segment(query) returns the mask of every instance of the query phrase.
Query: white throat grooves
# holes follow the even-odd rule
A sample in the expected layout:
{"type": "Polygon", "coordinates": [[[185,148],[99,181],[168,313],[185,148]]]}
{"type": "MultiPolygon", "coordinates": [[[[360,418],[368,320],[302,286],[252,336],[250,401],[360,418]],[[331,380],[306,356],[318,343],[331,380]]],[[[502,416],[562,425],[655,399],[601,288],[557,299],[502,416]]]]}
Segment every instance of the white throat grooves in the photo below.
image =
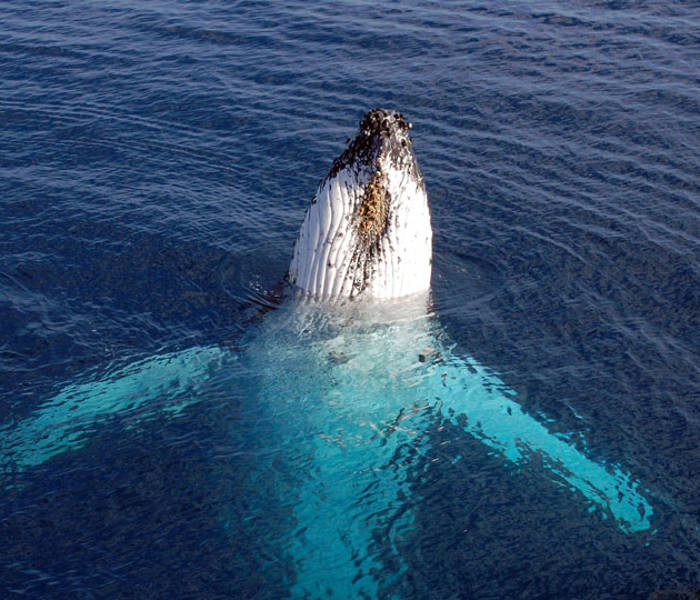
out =
{"type": "Polygon", "coordinates": [[[427,291],[430,287],[432,259],[432,229],[427,194],[422,180],[418,180],[406,170],[399,170],[387,164],[384,168],[388,174],[387,191],[391,199],[391,220],[388,233],[383,240],[383,244],[390,246],[384,255],[392,260],[385,262],[387,267],[391,264],[392,270],[388,278],[388,285],[383,289],[372,288],[373,296],[380,299],[398,298],[427,291]]]}
{"type": "Polygon", "coordinates": [[[352,280],[347,278],[347,273],[350,267],[347,257],[358,243],[358,234],[351,221],[354,210],[356,190],[361,187],[357,181],[355,175],[346,170],[342,170],[334,177],[323,182],[306,214],[294,249],[294,253],[290,268],[290,278],[294,284],[314,295],[319,300],[330,301],[336,298],[350,297],[352,280]]]}
{"type": "Polygon", "coordinates": [[[306,213],[295,247],[289,273],[289,281],[321,301],[334,302],[358,298],[384,300],[398,298],[427,291],[430,285],[432,244],[432,234],[427,196],[422,176],[413,152],[413,144],[409,134],[411,126],[399,112],[377,108],[367,112],[360,124],[359,132],[340,156],[336,158],[306,213]]]}
{"type": "Polygon", "coordinates": [[[392,299],[423,292],[429,288],[431,271],[432,235],[427,197],[423,183],[406,170],[391,165],[389,160],[380,160],[381,185],[387,198],[386,226],[370,247],[358,224],[361,202],[374,173],[361,168],[358,172],[351,168],[342,169],[333,177],[324,181],[306,215],[299,234],[290,268],[290,281],[322,301],[336,301],[360,296],[375,299],[392,299]]]}

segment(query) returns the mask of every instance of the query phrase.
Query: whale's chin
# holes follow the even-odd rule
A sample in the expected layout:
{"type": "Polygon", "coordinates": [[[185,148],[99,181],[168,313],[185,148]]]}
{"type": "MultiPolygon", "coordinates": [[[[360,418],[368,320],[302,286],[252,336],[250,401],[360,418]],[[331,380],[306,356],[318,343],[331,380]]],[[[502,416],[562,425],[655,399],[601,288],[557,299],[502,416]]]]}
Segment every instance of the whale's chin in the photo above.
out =
{"type": "Polygon", "coordinates": [[[335,160],[306,213],[295,247],[289,270],[289,281],[322,302],[338,302],[353,299],[389,300],[419,294],[429,289],[431,272],[432,234],[427,196],[423,178],[413,153],[413,146],[408,131],[411,127],[398,112],[375,109],[368,112],[360,124],[360,131],[341,156],[335,160]]]}

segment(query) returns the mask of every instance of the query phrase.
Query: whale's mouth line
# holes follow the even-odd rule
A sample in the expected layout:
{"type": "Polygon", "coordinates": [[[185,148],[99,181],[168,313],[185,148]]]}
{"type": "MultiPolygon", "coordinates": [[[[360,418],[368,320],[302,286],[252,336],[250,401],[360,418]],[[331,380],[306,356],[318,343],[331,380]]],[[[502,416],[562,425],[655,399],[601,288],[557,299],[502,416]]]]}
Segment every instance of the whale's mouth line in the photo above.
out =
{"type": "Polygon", "coordinates": [[[360,123],[358,133],[331,165],[306,213],[294,250],[288,276],[290,282],[317,299],[326,302],[340,302],[362,297],[377,300],[394,299],[429,290],[431,271],[432,235],[427,197],[423,177],[413,151],[413,143],[409,134],[412,126],[400,112],[383,109],[374,109],[367,112],[360,123]]]}

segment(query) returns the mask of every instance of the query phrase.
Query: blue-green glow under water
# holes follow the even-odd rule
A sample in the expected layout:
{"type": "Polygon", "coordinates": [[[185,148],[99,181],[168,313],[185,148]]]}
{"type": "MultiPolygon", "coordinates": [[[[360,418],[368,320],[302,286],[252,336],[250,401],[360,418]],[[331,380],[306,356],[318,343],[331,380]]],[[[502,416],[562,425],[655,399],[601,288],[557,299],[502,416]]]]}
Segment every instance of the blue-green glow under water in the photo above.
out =
{"type": "Polygon", "coordinates": [[[281,534],[277,543],[291,565],[291,598],[333,598],[378,597],[378,584],[394,586],[406,567],[397,555],[399,569],[393,573],[376,558],[372,534],[377,530],[394,540],[411,524],[409,462],[402,458],[407,451],[423,454],[427,440],[422,431],[432,421],[450,421],[514,463],[522,463],[535,454],[556,484],[564,485],[613,518],[625,534],[650,529],[653,510],[634,479],[618,465],[597,463],[522,410],[514,399],[517,394],[475,361],[458,357],[436,321],[428,316],[425,297],[399,302],[333,307],[306,300],[289,301],[284,308],[268,314],[263,325],[254,330],[238,355],[217,347],[197,347],[177,353],[159,355],[130,365],[97,382],[68,386],[24,421],[2,429],[2,461],[8,471],[37,466],[61,452],[82,447],[95,427],[111,417],[129,415],[135,424],[160,409],[173,417],[200,396],[209,379],[221,370],[237,370],[241,374],[235,386],[270,416],[275,444],[284,449],[285,472],[294,473],[294,528],[281,534]],[[234,363],[244,360],[244,369],[234,363]]]}

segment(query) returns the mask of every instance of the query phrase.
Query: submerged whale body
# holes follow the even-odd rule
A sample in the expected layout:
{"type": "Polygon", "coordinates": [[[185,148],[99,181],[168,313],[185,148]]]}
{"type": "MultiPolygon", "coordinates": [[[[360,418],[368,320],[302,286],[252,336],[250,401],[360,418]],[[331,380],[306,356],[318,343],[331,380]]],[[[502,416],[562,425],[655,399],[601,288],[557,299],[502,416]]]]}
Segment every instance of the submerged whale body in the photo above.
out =
{"type": "Polygon", "coordinates": [[[425,184],[413,152],[408,122],[397,112],[378,109],[366,113],[355,138],[333,163],[305,215],[289,269],[289,281],[299,290],[247,332],[239,353],[217,346],[204,346],[134,362],[97,381],[69,384],[21,422],[1,426],[0,464],[6,472],[29,469],[68,449],[80,449],[98,422],[135,408],[144,419],[152,410],[169,411],[173,418],[197,398],[197,391],[214,373],[243,364],[238,384],[272,423],[285,472],[293,474],[294,492],[284,499],[294,516],[287,528],[275,536],[279,552],[293,569],[287,587],[290,598],[398,597],[401,577],[408,568],[397,549],[413,518],[409,456],[427,452],[430,441],[423,433],[433,423],[451,423],[512,462],[531,466],[572,491],[572,501],[585,501],[611,519],[623,533],[631,534],[650,528],[654,510],[631,475],[615,464],[595,462],[520,408],[514,391],[475,360],[454,351],[454,346],[428,309],[432,236],[425,184]]]}

